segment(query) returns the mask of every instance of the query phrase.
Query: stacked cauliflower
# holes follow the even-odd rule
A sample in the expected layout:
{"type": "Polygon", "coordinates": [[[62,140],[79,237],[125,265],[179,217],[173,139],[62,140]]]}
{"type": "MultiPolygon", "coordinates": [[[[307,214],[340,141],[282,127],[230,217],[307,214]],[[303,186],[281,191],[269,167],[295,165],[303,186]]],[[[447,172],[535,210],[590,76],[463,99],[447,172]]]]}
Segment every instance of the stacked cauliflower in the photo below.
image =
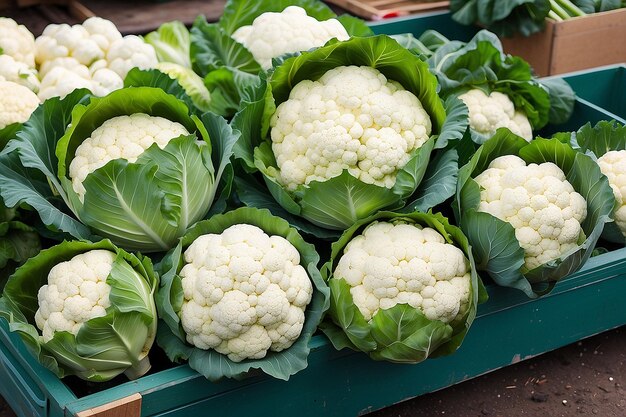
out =
{"type": "Polygon", "coordinates": [[[398,304],[407,304],[414,308],[421,310],[428,319],[449,323],[465,315],[469,307],[470,291],[470,267],[469,262],[460,249],[449,243],[434,229],[413,224],[378,222],[374,222],[367,227],[362,234],[352,239],[345,249],[334,272],[334,278],[342,278],[348,283],[354,302],[366,320],[370,321],[379,309],[388,309],[398,304]]]}
{"type": "Polygon", "coordinates": [[[305,80],[298,83],[292,90],[287,100],[279,105],[270,122],[272,146],[279,170],[279,180],[288,190],[293,191],[300,185],[306,185],[313,181],[323,181],[338,176],[345,170],[363,182],[389,188],[394,187],[397,172],[409,161],[411,154],[429,139],[432,127],[430,118],[417,97],[396,82],[389,80],[376,69],[365,66],[341,66],[328,71],[317,81],[305,80]]]}
{"type": "Polygon", "coordinates": [[[52,24],[47,26],[35,42],[36,55],[35,59],[40,68],[41,88],[39,95],[41,100],[56,96],[64,96],[78,88],[87,88],[99,97],[123,86],[123,80],[130,69],[136,67],[143,69],[153,68],[157,63],[156,53],[153,47],[137,36],[131,35],[123,37],[112,22],[98,17],[93,17],[86,20],[82,25],[52,24]]]}
{"type": "Polygon", "coordinates": [[[181,322],[189,343],[201,349],[214,349],[237,362],[247,359],[259,359],[265,357],[268,351],[281,351],[290,347],[301,334],[305,318],[305,308],[312,298],[313,290],[311,282],[305,270],[300,264],[300,255],[296,248],[281,236],[270,236],[258,227],[246,224],[238,224],[228,228],[220,234],[209,234],[198,237],[187,249],[184,254],[185,265],[180,273],[184,295],[184,301],[180,312],[181,322]]]}
{"type": "Polygon", "coordinates": [[[38,95],[40,102],[52,97],[64,97],[75,89],[86,88],[97,96],[104,96],[112,91],[123,87],[123,80],[132,67],[144,69],[154,68],[157,63],[156,53],[153,47],[145,42],[138,36],[130,35],[123,37],[112,22],[98,17],[88,18],[84,23],[71,26],[67,24],[49,24],[37,39],[22,25],[18,25],[13,19],[0,17],[0,81],[9,81],[23,85],[38,95]]]}
{"type": "Polygon", "coordinates": [[[94,318],[106,316],[106,310],[110,305],[109,295],[111,288],[106,282],[117,254],[106,250],[93,250],[76,256],[68,261],[62,262],[54,266],[48,274],[48,283],[40,288],[38,294],[38,303],[39,307],[35,314],[35,321],[37,326],[42,332],[43,341],[48,343],[53,337],[55,332],[66,331],[76,335],[83,323],[94,318]]]}
{"type": "Polygon", "coordinates": [[[15,123],[24,123],[40,103],[35,93],[39,90],[39,82],[35,67],[34,50],[35,38],[23,25],[18,25],[13,19],[0,17],[0,129],[15,123]]]}
{"type": "Polygon", "coordinates": [[[122,158],[132,163],[146,150],[155,143],[162,149],[173,139],[183,135],[189,135],[187,129],[179,123],[157,116],[152,116],[142,113],[137,113],[130,115],[118,116],[107,120],[79,145],[69,168],[69,175],[72,180],[73,188],[83,202],[86,190],[83,184],[88,175],[112,160],[122,158]]]}
{"type": "Polygon", "coordinates": [[[489,137],[493,136],[498,128],[506,127],[513,133],[530,142],[533,137],[532,128],[528,119],[524,113],[515,109],[514,104],[508,96],[499,92],[493,92],[488,95],[483,91],[479,89],[472,89],[458,97],[467,105],[469,112],[469,120],[470,128],[479,133],[489,137]]]}
{"type": "Polygon", "coordinates": [[[337,19],[329,19],[325,21],[318,21],[314,18],[309,16],[303,8],[296,6],[289,6],[279,13],[267,12],[262,14],[255,19],[251,25],[241,27],[232,34],[232,38],[246,47],[263,69],[267,70],[272,67],[272,59],[288,53],[306,51],[312,48],[323,46],[326,42],[333,38],[343,41],[349,39],[348,33],[337,19]]]}
{"type": "Polygon", "coordinates": [[[571,185],[560,168],[551,162],[526,165],[525,161],[513,154],[494,159],[486,170],[474,179],[481,188],[481,200],[478,211],[486,212],[514,226],[516,237],[525,253],[525,268],[530,270],[548,262],[559,258],[567,252],[576,248],[583,233],[581,225],[587,215],[586,201],[571,185]]]}
{"type": "Polygon", "coordinates": [[[616,200],[618,206],[614,214],[616,224],[626,238],[626,150],[616,150],[607,152],[598,159],[598,164],[602,172],[608,179],[616,200]]]}

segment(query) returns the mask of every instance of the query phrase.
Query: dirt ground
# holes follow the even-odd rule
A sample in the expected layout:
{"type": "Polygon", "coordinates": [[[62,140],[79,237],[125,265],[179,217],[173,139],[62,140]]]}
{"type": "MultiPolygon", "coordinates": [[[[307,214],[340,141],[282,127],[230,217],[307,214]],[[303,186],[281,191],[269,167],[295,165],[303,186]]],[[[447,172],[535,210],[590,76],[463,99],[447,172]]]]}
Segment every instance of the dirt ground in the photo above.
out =
{"type": "MultiPolygon", "coordinates": [[[[626,326],[593,337],[526,361],[510,366],[441,391],[426,395],[371,413],[368,417],[443,417],[447,416],[462,417],[509,417],[532,416],[554,417],[581,416],[626,417],[626,326]]],[[[16,416],[0,396],[0,417],[12,417],[16,416]]]]}

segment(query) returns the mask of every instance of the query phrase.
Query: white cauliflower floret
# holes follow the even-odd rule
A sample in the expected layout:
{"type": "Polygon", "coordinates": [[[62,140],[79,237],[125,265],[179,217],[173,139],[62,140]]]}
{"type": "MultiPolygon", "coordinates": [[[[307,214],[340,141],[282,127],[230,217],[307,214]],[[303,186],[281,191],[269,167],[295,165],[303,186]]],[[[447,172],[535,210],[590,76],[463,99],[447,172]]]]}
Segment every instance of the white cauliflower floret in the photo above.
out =
{"type": "Polygon", "coordinates": [[[155,50],[151,45],[143,41],[140,37],[133,35],[128,35],[112,43],[106,55],[106,59],[108,63],[108,67],[119,75],[123,79],[132,68],[136,67],[144,70],[154,68],[158,62],[155,50]]]}
{"type": "Polygon", "coordinates": [[[136,113],[131,115],[119,116],[109,119],[91,133],[90,137],[86,138],[78,147],[69,168],[69,175],[72,180],[73,188],[82,202],[86,191],[82,183],[90,173],[103,166],[112,160],[122,158],[132,163],[146,150],[155,143],[162,149],[173,139],[183,135],[190,135],[186,128],[179,123],[160,117],[140,113],[136,113]]]}
{"type": "Polygon", "coordinates": [[[428,319],[449,323],[464,316],[469,306],[470,292],[470,267],[469,262],[461,250],[446,241],[437,231],[414,224],[373,222],[360,235],[353,238],[345,248],[333,275],[338,279],[342,278],[348,283],[354,302],[366,320],[370,321],[379,309],[388,309],[398,304],[407,304],[423,312],[428,319]]]}
{"type": "Polygon", "coordinates": [[[184,299],[180,314],[181,322],[189,343],[201,349],[214,349],[237,362],[247,359],[259,359],[265,357],[268,351],[281,351],[291,346],[300,335],[304,321],[304,310],[312,298],[313,288],[305,269],[300,264],[300,253],[285,239],[279,236],[269,236],[260,228],[245,223],[229,227],[220,234],[209,234],[198,237],[184,252],[185,264],[180,273],[183,289],[184,299]]]}
{"type": "Polygon", "coordinates": [[[38,290],[38,309],[35,314],[35,321],[37,326],[42,332],[43,341],[48,343],[53,337],[55,332],[66,331],[76,335],[83,323],[93,318],[105,316],[106,310],[110,305],[109,295],[111,288],[106,282],[117,254],[107,250],[93,250],[77,255],[68,261],[62,262],[54,266],[49,272],[47,283],[38,290]]]}
{"type": "Polygon", "coordinates": [[[332,38],[336,38],[341,41],[350,39],[348,33],[337,19],[329,19],[325,21],[319,21],[309,16],[303,8],[296,6],[289,6],[279,13],[271,12],[264,13],[257,17],[251,25],[241,27],[232,34],[232,38],[246,47],[252,54],[255,60],[266,70],[272,67],[272,59],[285,54],[303,51],[322,46],[332,38]]]}
{"type": "Polygon", "coordinates": [[[530,142],[533,137],[532,128],[525,114],[520,111],[515,109],[514,104],[508,96],[499,92],[493,92],[488,95],[483,91],[479,89],[472,89],[458,97],[467,105],[469,112],[469,120],[470,128],[482,134],[489,136],[493,136],[498,128],[506,127],[513,133],[530,142]]]}
{"type": "Polygon", "coordinates": [[[20,61],[16,61],[12,56],[0,54],[0,81],[10,81],[24,86],[36,93],[38,92],[40,85],[39,79],[37,77],[37,70],[20,61]]]}
{"type": "Polygon", "coordinates": [[[598,159],[598,164],[602,172],[608,179],[617,203],[617,208],[614,214],[616,224],[626,238],[626,150],[616,150],[607,152],[598,159]]]}
{"type": "Polygon", "coordinates": [[[7,81],[0,81],[0,129],[14,123],[22,123],[27,121],[32,113],[39,106],[39,100],[35,94],[30,90],[22,85],[7,81]]]}
{"type": "Polygon", "coordinates": [[[25,26],[17,24],[12,18],[0,17],[0,54],[9,55],[17,61],[25,64],[30,68],[35,68],[35,39],[33,35],[25,26]]]}
{"type": "Polygon", "coordinates": [[[430,118],[417,97],[394,81],[390,81],[375,68],[348,66],[335,68],[327,72],[317,81],[306,80],[299,83],[292,89],[289,99],[279,105],[270,122],[272,147],[278,165],[281,183],[290,191],[314,181],[323,181],[340,175],[344,169],[363,182],[389,188],[395,184],[396,174],[409,160],[412,152],[423,145],[429,138],[432,126],[430,118]]]}
{"type": "Polygon", "coordinates": [[[38,94],[39,98],[42,102],[50,98],[55,97],[63,98],[75,90],[83,88],[93,91],[93,86],[87,68],[79,64],[79,67],[74,67],[73,69],[69,69],[63,66],[55,66],[48,70],[42,78],[40,89],[38,94]]]}
{"type": "Polygon", "coordinates": [[[520,158],[514,155],[506,155],[493,160],[487,169],[474,179],[481,188],[481,200],[478,211],[487,212],[498,218],[511,224],[515,229],[516,238],[525,252],[525,267],[530,270],[555,259],[578,246],[578,240],[583,234],[581,224],[587,216],[587,207],[584,198],[574,190],[559,167],[550,162],[528,165],[520,158]]]}

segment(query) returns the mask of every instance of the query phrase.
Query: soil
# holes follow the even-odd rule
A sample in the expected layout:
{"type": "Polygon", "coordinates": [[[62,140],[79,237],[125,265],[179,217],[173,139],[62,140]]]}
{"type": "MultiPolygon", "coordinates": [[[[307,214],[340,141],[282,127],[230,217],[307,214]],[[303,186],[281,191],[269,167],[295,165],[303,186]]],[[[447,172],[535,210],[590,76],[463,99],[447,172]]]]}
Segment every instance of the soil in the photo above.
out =
{"type": "MultiPolygon", "coordinates": [[[[366,415],[370,417],[443,417],[447,416],[462,417],[509,417],[532,416],[559,417],[579,416],[626,417],[626,326],[603,333],[557,350],[493,372],[440,391],[403,402],[366,415]]],[[[15,415],[0,396],[0,417],[15,417],[15,415]]]]}

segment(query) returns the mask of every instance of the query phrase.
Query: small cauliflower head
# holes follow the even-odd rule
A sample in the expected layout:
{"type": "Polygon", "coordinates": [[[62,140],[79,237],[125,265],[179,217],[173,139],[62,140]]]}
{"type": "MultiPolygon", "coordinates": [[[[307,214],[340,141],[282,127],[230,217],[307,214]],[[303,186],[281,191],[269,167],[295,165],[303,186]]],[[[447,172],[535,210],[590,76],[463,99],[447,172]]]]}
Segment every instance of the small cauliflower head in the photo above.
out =
{"type": "Polygon", "coordinates": [[[123,79],[131,69],[136,67],[144,70],[148,69],[155,68],[158,62],[156,52],[152,46],[139,37],[134,35],[128,35],[112,43],[106,55],[106,60],[108,63],[108,68],[116,73],[123,79]]]}
{"type": "Polygon", "coordinates": [[[608,179],[618,205],[614,213],[615,223],[626,238],[626,150],[614,150],[606,153],[598,159],[598,164],[602,172],[608,179]]]}
{"type": "Polygon", "coordinates": [[[152,116],[142,113],[114,117],[106,121],[78,146],[69,168],[69,175],[74,190],[83,202],[86,191],[83,182],[89,174],[102,167],[112,160],[122,158],[132,163],[136,161],[140,155],[152,145],[156,143],[161,149],[165,148],[169,141],[182,135],[190,134],[182,124],[157,116],[152,116]]]}
{"type": "Polygon", "coordinates": [[[281,236],[270,236],[257,226],[246,224],[237,224],[226,229],[220,234],[208,234],[197,237],[184,253],[184,265],[180,273],[184,295],[184,299],[180,314],[181,322],[188,342],[200,349],[213,349],[236,362],[248,359],[261,359],[270,351],[278,352],[289,348],[298,338],[302,330],[305,318],[305,309],[311,300],[313,292],[312,284],[306,271],[300,264],[300,254],[294,246],[281,236]]]}
{"type": "Polygon", "coordinates": [[[288,53],[293,53],[303,51],[322,46],[332,38],[336,38],[341,41],[349,39],[348,33],[338,20],[334,19],[319,21],[309,16],[303,8],[296,6],[289,6],[279,13],[273,12],[266,12],[257,17],[251,25],[241,27],[232,34],[232,38],[246,47],[252,54],[255,60],[266,70],[272,67],[272,59],[288,53]]]}
{"type": "Polygon", "coordinates": [[[488,95],[483,91],[479,89],[472,89],[458,97],[467,105],[469,112],[469,120],[470,128],[481,134],[491,137],[495,134],[497,129],[503,127],[507,128],[513,133],[523,138],[528,141],[532,141],[533,135],[532,128],[528,119],[524,113],[515,109],[514,104],[507,95],[499,92],[493,92],[488,95]]]}
{"type": "Polygon", "coordinates": [[[89,320],[107,315],[106,310],[110,305],[109,295],[112,288],[106,282],[117,254],[110,251],[98,249],[77,255],[68,261],[62,262],[54,266],[49,272],[47,283],[40,288],[38,294],[38,309],[35,314],[35,321],[37,326],[42,332],[43,342],[49,342],[57,331],[66,331],[76,335],[83,324],[89,320]]]}
{"type": "Polygon", "coordinates": [[[272,146],[279,170],[278,179],[289,191],[294,191],[299,185],[307,185],[312,181],[324,181],[340,175],[344,170],[365,183],[391,188],[395,185],[397,171],[409,161],[411,154],[429,139],[432,127],[430,118],[417,97],[396,82],[389,80],[378,70],[367,66],[341,66],[328,71],[317,81],[305,80],[298,83],[291,91],[289,99],[279,105],[270,122],[272,146]]]}
{"type": "Polygon", "coordinates": [[[35,68],[35,39],[33,34],[23,25],[19,25],[12,18],[0,17],[0,54],[10,55],[15,60],[23,63],[30,68],[35,68]]]}
{"type": "Polygon", "coordinates": [[[24,86],[36,93],[37,93],[40,87],[40,82],[37,76],[37,70],[28,66],[27,64],[16,60],[11,55],[4,55],[0,54],[0,81],[10,81],[24,86]]]}
{"type": "Polygon", "coordinates": [[[0,130],[11,124],[16,123],[22,123],[27,121],[40,103],[36,94],[26,87],[22,85],[7,81],[0,81],[0,130]]]}
{"type": "Polygon", "coordinates": [[[52,24],[47,26],[39,37],[35,40],[37,64],[41,65],[56,58],[72,57],[81,64],[87,66],[105,57],[111,45],[123,37],[112,22],[98,17],[91,17],[81,24],[72,25],[64,24],[52,24]]]}
{"type": "Polygon", "coordinates": [[[567,180],[564,173],[558,166],[550,162],[526,165],[524,160],[514,155],[506,155],[494,159],[485,170],[474,179],[481,188],[479,211],[486,212],[512,225],[520,245],[525,252],[525,268],[531,270],[550,261],[558,259],[565,253],[578,247],[579,240],[584,234],[581,225],[587,215],[587,207],[585,199],[577,192],[567,180]]]}
{"type": "Polygon", "coordinates": [[[439,320],[448,324],[463,317],[469,308],[471,280],[470,273],[470,263],[461,250],[455,246],[446,242],[443,236],[434,229],[413,224],[405,223],[373,222],[360,235],[353,238],[345,248],[333,274],[336,279],[343,279],[349,284],[354,303],[368,322],[380,309],[387,310],[398,304],[407,304],[421,311],[430,320],[439,320]]]}

